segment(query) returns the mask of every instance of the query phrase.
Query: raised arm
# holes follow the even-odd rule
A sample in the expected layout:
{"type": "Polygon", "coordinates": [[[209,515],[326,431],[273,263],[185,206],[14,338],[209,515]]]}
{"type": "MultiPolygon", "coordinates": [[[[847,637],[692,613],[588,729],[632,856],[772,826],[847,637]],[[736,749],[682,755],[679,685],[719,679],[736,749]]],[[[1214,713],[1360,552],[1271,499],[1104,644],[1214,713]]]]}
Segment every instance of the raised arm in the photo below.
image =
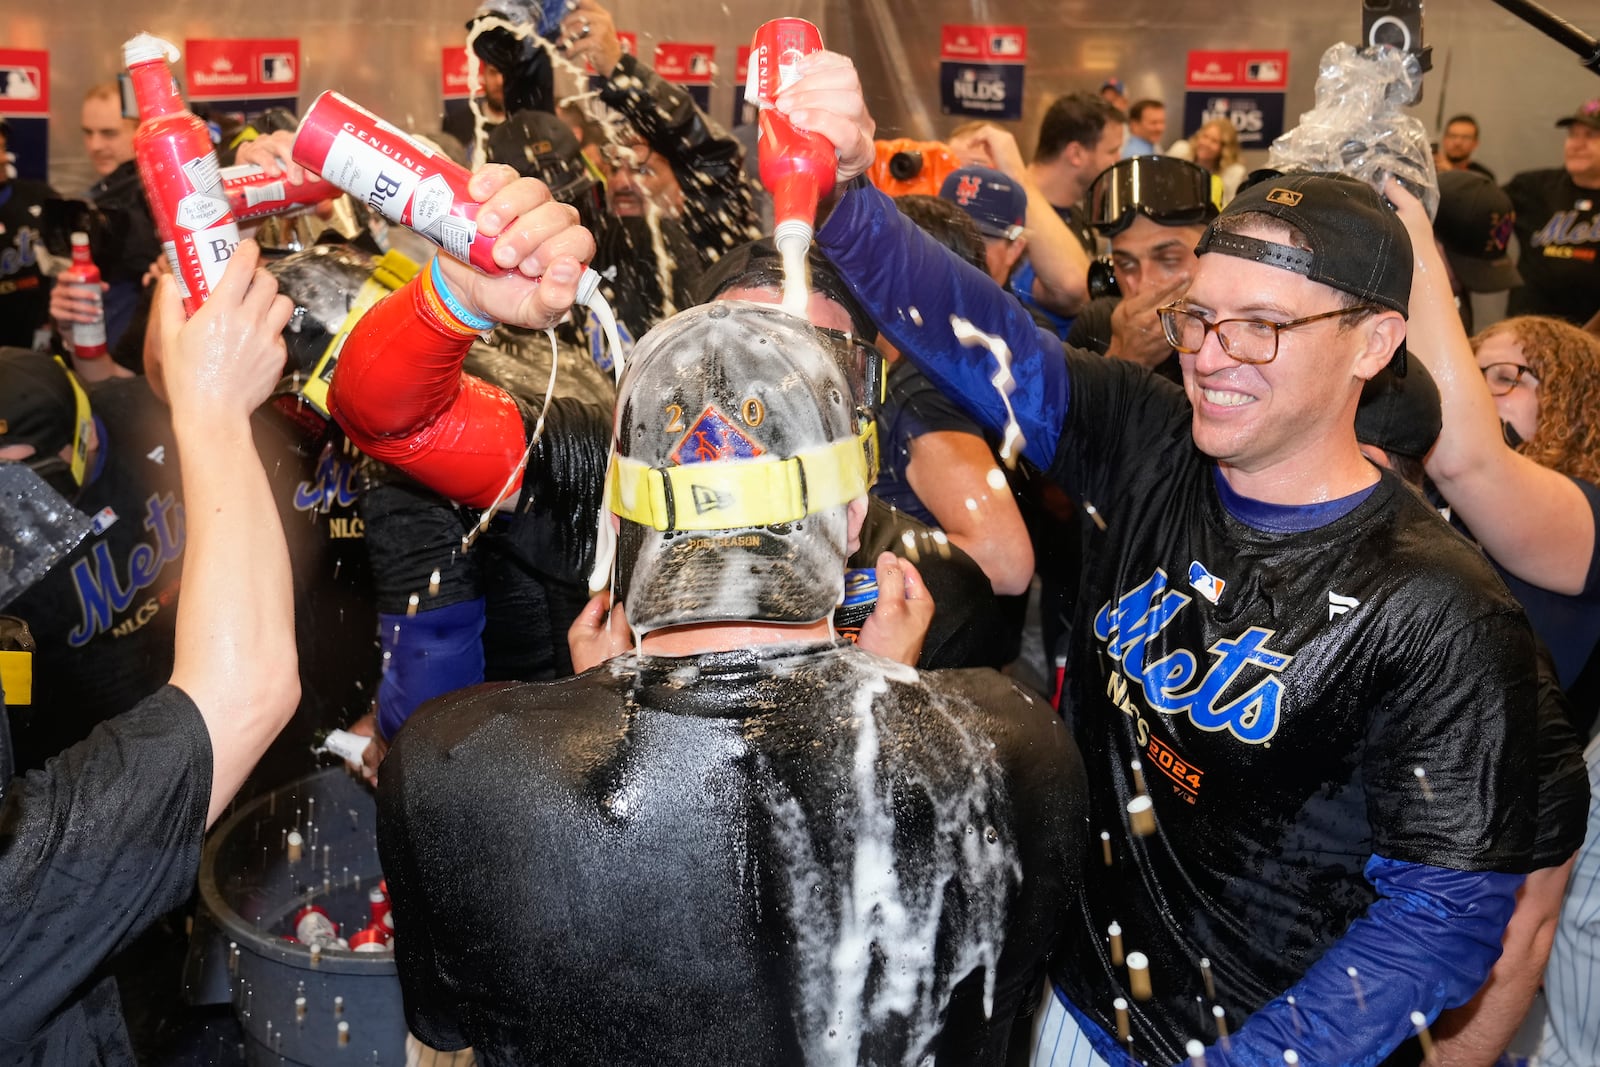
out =
{"type": "Polygon", "coordinates": [[[583,265],[594,253],[593,237],[577,223],[577,211],[552,199],[542,182],[518,178],[510,167],[489,166],[474,174],[468,190],[485,206],[476,219],[481,232],[496,234],[495,258],[510,273],[490,278],[445,255],[362,317],[345,344],[330,389],[330,412],[360,449],[401,469],[451,499],[481,507],[493,502],[516,470],[525,445],[521,415],[509,394],[461,371],[473,339],[500,321],[540,329],[561,320],[574,302],[583,265]]]}
{"type": "MultiPolygon", "coordinates": [[[[1006,343],[1016,387],[1010,398],[1025,443],[1024,454],[1040,467],[1048,467],[1055,453],[1067,407],[1067,372],[1059,342],[1037,328],[1026,311],[982,272],[956,258],[902,214],[884,194],[862,182],[846,187],[816,238],[882,332],[936,384],[988,430],[1002,436],[1007,422],[1006,402],[992,381],[1000,368],[988,348],[964,346],[954,333],[953,320],[963,320],[1006,343]]],[[[837,179],[842,188],[865,172],[874,160],[874,123],[867,111],[856,72],[848,57],[822,51],[805,59],[800,79],[779,93],[775,103],[798,127],[827,136],[840,155],[837,179]]]]}
{"type": "Polygon", "coordinates": [[[685,89],[662,78],[643,61],[622,51],[611,13],[596,0],[580,0],[563,22],[563,39],[568,55],[578,64],[586,60],[595,67],[600,100],[623,115],[653,151],[671,163],[686,202],[681,222],[712,259],[727,249],[760,236],[760,223],[743,167],[743,145],[695,105],[694,99],[685,89]]]}
{"type": "Polygon", "coordinates": [[[988,164],[1020,184],[1026,195],[1027,254],[1035,273],[1032,295],[1040,304],[1063,315],[1076,315],[1089,300],[1087,277],[1090,263],[1086,251],[1034,181],[1012,134],[996,126],[983,125],[952,141],[951,146],[959,155],[986,158],[988,164]]]}
{"type": "Polygon", "coordinates": [[[1411,235],[1415,264],[1406,350],[1425,364],[1439,387],[1444,425],[1425,468],[1452,509],[1495,561],[1527,582],[1555,592],[1571,595],[1582,592],[1593,554],[1595,534],[1594,515],[1581,489],[1570,479],[1523,456],[1506,445],[1495,408],[1455,308],[1444,262],[1435,245],[1430,222],[1418,201],[1392,181],[1386,190],[1411,235]]]}
{"type": "Polygon", "coordinates": [[[300,697],[288,551],[270,485],[253,440],[250,417],[279,380],[287,357],[281,334],[293,307],[269,274],[257,268],[259,253],[252,241],[241,242],[210,300],[186,323],[174,283],[167,277],[160,281],[158,320],[172,420],[180,457],[188,542],[183,567],[183,593],[178,606],[173,681],[197,706],[212,741],[212,777],[207,825],[217,820],[263,752],[292,715],[300,697]]]}

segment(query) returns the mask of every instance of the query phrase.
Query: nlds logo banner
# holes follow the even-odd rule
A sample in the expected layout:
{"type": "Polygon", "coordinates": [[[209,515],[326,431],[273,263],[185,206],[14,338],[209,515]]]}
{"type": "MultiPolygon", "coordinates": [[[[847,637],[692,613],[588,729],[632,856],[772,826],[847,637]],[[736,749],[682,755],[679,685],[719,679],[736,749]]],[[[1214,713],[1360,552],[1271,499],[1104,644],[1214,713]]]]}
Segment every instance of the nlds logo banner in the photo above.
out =
{"type": "Polygon", "coordinates": [[[1000,120],[1013,120],[1021,117],[1023,101],[1023,74],[1026,58],[1026,28],[1018,26],[945,25],[942,32],[940,76],[942,111],[947,114],[967,115],[1000,120]]]}

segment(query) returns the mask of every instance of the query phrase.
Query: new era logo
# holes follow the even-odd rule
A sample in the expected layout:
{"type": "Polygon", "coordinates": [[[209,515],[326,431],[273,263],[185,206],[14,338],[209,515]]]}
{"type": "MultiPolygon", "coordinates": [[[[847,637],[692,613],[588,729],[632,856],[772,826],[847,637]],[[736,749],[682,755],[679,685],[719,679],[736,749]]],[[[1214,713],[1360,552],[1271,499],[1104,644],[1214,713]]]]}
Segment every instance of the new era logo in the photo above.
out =
{"type": "Polygon", "coordinates": [[[1265,197],[1268,201],[1292,207],[1298,205],[1303,198],[1303,193],[1283,188],[1272,188],[1265,197]]]}
{"type": "Polygon", "coordinates": [[[691,486],[693,503],[698,514],[704,514],[710,511],[729,508],[733,504],[733,495],[715,489],[711,487],[695,484],[691,486]]]}
{"type": "Polygon", "coordinates": [[[1330,621],[1337,617],[1347,613],[1359,605],[1359,600],[1355,598],[1341,595],[1330,590],[1328,594],[1329,614],[1330,621]]]}

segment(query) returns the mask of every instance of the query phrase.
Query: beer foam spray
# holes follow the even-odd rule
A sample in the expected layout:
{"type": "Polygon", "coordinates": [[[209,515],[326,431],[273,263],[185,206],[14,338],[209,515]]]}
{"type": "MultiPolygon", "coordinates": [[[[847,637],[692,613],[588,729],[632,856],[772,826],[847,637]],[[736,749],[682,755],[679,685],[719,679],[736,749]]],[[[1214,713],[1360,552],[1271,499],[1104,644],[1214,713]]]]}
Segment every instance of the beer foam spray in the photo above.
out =
{"type": "Polygon", "coordinates": [[[758,108],[758,157],[760,178],[774,199],[774,242],[782,257],[785,271],[784,308],[794,314],[804,316],[809,293],[805,279],[805,257],[811,244],[818,204],[834,187],[837,159],[833,146],[823,135],[799,130],[772,105],[779,91],[797,79],[800,60],[823,47],[817,26],[801,18],[779,18],[761,25],[752,39],[745,94],[747,101],[758,108]]]}
{"type": "Polygon", "coordinates": [[[135,159],[151,212],[189,315],[199,308],[221,276],[240,238],[222,186],[218,162],[205,124],[186,109],[170,66],[180,55],[171,44],[144,32],[124,43],[124,59],[132,79],[141,121],[134,138],[135,159]]]}

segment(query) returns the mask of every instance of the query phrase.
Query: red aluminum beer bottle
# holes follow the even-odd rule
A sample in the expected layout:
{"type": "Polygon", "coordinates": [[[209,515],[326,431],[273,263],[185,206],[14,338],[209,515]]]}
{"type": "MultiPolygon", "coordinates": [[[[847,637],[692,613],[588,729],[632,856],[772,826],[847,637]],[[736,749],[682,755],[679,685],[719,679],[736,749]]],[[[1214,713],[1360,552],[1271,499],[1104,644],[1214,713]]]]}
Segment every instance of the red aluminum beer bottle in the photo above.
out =
{"type": "Polygon", "coordinates": [[[832,145],[823,135],[799,130],[772,105],[777,93],[798,77],[797,65],[802,58],[822,49],[820,33],[814,24],[799,18],[777,18],[760,26],[752,39],[747,76],[746,100],[758,108],[758,157],[760,178],[774,200],[775,246],[798,245],[800,256],[811,242],[818,203],[833,190],[837,166],[837,155],[832,145]]]}
{"type": "MultiPolygon", "coordinates": [[[[480,233],[475,222],[482,206],[468,192],[471,172],[336,92],[322,92],[302,119],[291,152],[294,161],[362,202],[389,221],[411,229],[453,258],[486,275],[506,276],[517,270],[500,266],[492,257],[496,237],[480,233]]],[[[623,371],[623,355],[613,312],[600,289],[601,277],[592,267],[583,269],[574,301],[594,311],[604,330],[618,381],[623,371]]]]}
{"type": "Polygon", "coordinates": [[[96,320],[88,323],[71,323],[69,340],[74,354],[78,359],[94,359],[104,357],[108,354],[105,319],[102,302],[101,277],[99,270],[92,260],[88,234],[74,231],[71,235],[72,265],[57,278],[57,284],[78,286],[95,302],[96,320]]]}
{"type": "Polygon", "coordinates": [[[412,229],[453,257],[488,275],[506,275],[514,271],[496,264],[491,253],[495,238],[479,233],[475,221],[481,205],[468,194],[469,171],[334,91],[323,92],[303,117],[292,148],[293,160],[361,201],[389,221],[412,229]]]}
{"type": "Polygon", "coordinates": [[[189,315],[197,311],[219,280],[239,240],[238,229],[222,188],[218,162],[206,126],[185,107],[169,64],[179,58],[175,47],[148,34],[140,34],[124,44],[124,58],[131,76],[141,120],[134,139],[135,156],[148,203],[189,315]]]}
{"type": "Polygon", "coordinates": [[[350,950],[359,953],[380,953],[389,951],[390,933],[380,925],[373,924],[353,934],[349,940],[350,950]]]}
{"type": "Polygon", "coordinates": [[[222,169],[221,174],[223,190],[235,220],[240,223],[261,221],[267,218],[293,214],[309,210],[318,203],[338,197],[342,191],[322,179],[308,176],[300,185],[291,184],[282,173],[270,175],[260,166],[246,164],[222,169]]]}

